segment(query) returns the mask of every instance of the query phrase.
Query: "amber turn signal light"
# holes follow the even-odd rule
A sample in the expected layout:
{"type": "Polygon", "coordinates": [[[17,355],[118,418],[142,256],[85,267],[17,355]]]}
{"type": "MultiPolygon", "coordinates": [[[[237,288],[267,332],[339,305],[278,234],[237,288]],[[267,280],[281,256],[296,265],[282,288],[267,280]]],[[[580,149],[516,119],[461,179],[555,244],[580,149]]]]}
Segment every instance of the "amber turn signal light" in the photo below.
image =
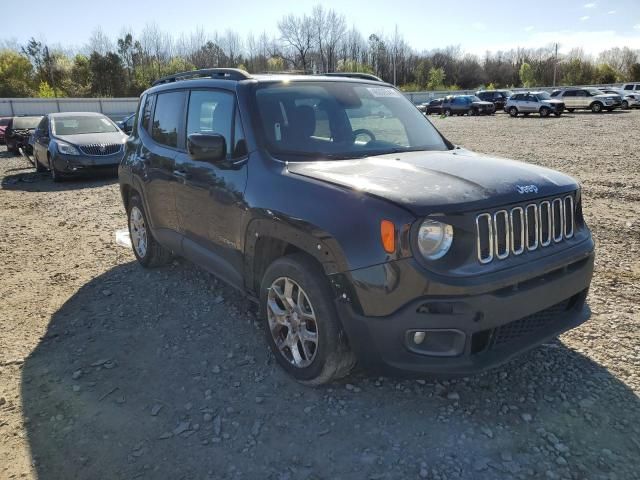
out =
{"type": "Polygon", "coordinates": [[[384,250],[388,253],[395,253],[395,228],[394,223],[388,220],[382,220],[380,225],[381,229],[381,239],[384,250]]]}

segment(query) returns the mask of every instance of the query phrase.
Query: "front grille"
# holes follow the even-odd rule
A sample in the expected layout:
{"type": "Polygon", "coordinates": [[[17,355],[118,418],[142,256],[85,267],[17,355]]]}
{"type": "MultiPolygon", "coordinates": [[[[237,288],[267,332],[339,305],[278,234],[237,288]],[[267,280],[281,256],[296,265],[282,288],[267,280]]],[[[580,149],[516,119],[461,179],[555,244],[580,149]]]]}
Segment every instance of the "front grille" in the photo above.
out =
{"type": "Polygon", "coordinates": [[[553,323],[558,320],[560,314],[568,310],[572,302],[572,297],[541,311],[530,315],[521,319],[513,321],[499,327],[495,328],[489,338],[487,349],[496,349],[527,336],[531,335],[549,326],[553,323]]]}
{"type": "Polygon", "coordinates": [[[97,156],[112,155],[121,151],[122,147],[122,144],[91,144],[89,145],[80,146],[80,150],[87,155],[97,156]]]}
{"type": "Polygon", "coordinates": [[[503,260],[513,255],[517,256],[529,251],[533,251],[570,238],[574,236],[575,211],[573,195],[568,195],[533,203],[525,204],[507,209],[498,210],[492,213],[488,212],[482,213],[476,216],[476,241],[477,257],[480,263],[484,264],[491,263],[494,259],[503,260]]]}

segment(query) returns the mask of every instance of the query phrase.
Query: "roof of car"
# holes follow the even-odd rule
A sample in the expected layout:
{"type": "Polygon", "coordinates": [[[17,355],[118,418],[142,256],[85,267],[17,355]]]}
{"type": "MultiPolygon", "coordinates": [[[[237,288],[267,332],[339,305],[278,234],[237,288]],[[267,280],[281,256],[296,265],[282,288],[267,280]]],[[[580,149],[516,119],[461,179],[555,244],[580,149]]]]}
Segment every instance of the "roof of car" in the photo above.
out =
{"type": "Polygon", "coordinates": [[[183,72],[161,78],[155,81],[149,91],[172,89],[176,87],[191,87],[214,86],[219,88],[234,89],[237,83],[246,81],[264,83],[318,81],[366,83],[391,86],[372,74],[357,72],[335,72],[323,74],[302,74],[294,72],[269,72],[258,74],[250,74],[244,70],[231,68],[213,68],[183,72]],[[189,84],[181,84],[184,80],[189,80],[189,84]]]}
{"type": "Polygon", "coordinates": [[[50,117],[55,118],[59,118],[68,116],[72,116],[76,117],[81,116],[85,116],[89,117],[94,116],[98,116],[102,117],[106,115],[103,114],[98,112],[61,112],[57,113],[53,113],[49,114],[50,117]]]}

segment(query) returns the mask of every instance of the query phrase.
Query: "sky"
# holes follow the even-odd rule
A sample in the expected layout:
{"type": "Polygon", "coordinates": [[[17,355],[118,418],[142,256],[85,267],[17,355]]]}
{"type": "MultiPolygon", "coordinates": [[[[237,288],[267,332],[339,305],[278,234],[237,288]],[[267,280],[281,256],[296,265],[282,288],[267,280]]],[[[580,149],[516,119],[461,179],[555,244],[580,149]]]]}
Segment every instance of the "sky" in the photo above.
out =
{"type": "MultiPolygon", "coordinates": [[[[520,4],[528,7],[519,7],[515,1],[475,1],[467,0],[431,1],[405,0],[398,2],[387,0],[323,0],[323,5],[345,15],[349,27],[355,26],[365,37],[372,33],[392,34],[396,26],[409,45],[419,51],[459,45],[463,51],[481,55],[488,51],[507,50],[518,47],[535,48],[558,42],[561,54],[579,46],[588,54],[596,54],[607,48],[625,46],[640,50],[640,0],[579,1],[571,0],[539,0],[520,4]]],[[[146,24],[155,23],[160,29],[178,36],[200,28],[207,32],[234,30],[244,36],[250,32],[277,34],[277,22],[284,15],[310,13],[317,0],[153,0],[115,0],[95,3],[90,0],[31,0],[26,4],[19,2],[3,2],[2,16],[13,20],[1,22],[0,41],[24,43],[32,36],[51,45],[67,48],[81,48],[97,27],[114,40],[126,27],[139,33],[146,24]],[[32,13],[25,14],[25,4],[32,13]]]]}

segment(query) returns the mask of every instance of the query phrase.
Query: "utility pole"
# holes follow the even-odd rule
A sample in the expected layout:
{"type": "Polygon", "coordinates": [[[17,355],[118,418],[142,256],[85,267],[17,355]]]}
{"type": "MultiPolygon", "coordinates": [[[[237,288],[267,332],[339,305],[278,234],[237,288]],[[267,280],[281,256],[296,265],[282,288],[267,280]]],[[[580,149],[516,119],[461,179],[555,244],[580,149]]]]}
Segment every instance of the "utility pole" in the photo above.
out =
{"type": "Polygon", "coordinates": [[[556,41],[555,46],[554,66],[553,73],[553,85],[551,86],[555,87],[556,85],[557,66],[558,58],[558,44],[556,41]]]}
{"type": "Polygon", "coordinates": [[[398,36],[398,28],[396,23],[395,27],[394,42],[393,63],[393,85],[395,86],[397,85],[396,70],[396,64],[398,36]]]}

